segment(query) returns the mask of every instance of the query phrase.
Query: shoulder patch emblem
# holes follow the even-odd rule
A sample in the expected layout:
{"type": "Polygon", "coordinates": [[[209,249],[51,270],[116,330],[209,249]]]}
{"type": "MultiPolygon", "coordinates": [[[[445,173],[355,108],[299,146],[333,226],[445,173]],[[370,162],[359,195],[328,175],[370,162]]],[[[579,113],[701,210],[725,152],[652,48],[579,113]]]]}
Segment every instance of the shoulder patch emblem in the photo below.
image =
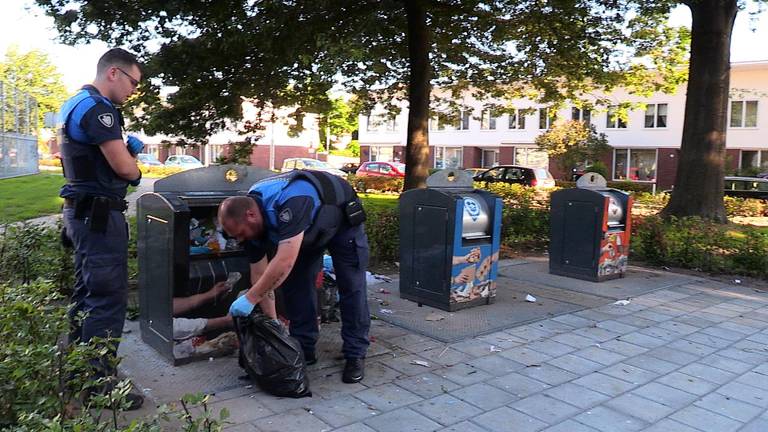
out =
{"type": "Polygon", "coordinates": [[[292,218],[292,213],[289,207],[280,212],[278,217],[281,222],[286,223],[290,222],[292,218]]]}
{"type": "Polygon", "coordinates": [[[99,122],[103,124],[105,127],[110,128],[114,125],[114,119],[113,114],[109,113],[103,113],[105,114],[100,114],[98,117],[99,122]]]}

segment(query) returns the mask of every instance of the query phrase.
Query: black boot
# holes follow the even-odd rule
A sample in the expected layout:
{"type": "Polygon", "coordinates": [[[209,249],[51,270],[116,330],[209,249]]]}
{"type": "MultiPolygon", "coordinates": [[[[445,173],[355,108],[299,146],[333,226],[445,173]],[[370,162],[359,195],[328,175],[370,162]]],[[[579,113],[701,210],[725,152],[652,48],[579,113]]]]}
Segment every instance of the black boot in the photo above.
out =
{"type": "Polygon", "coordinates": [[[363,358],[350,358],[346,360],[345,367],[342,376],[342,381],[345,383],[356,383],[361,381],[364,377],[364,370],[365,366],[363,358]]]}
{"type": "Polygon", "coordinates": [[[304,362],[306,366],[310,366],[316,364],[318,360],[316,355],[314,352],[310,353],[305,352],[304,355],[304,362]]]}

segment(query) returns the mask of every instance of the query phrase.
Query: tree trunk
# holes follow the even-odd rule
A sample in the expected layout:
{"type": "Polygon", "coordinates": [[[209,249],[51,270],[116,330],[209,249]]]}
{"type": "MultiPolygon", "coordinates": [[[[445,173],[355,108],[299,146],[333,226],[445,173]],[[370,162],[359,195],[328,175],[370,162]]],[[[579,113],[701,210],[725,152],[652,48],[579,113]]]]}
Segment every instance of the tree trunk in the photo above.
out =
{"type": "Polygon", "coordinates": [[[408,43],[410,68],[409,89],[409,108],[406,153],[406,173],[404,185],[404,190],[425,187],[428,174],[429,158],[429,139],[428,132],[431,69],[429,61],[429,49],[430,45],[427,24],[426,10],[422,1],[412,0],[407,0],[406,5],[408,28],[408,43]]]}
{"type": "Polygon", "coordinates": [[[678,164],[674,189],[670,201],[661,214],[665,217],[676,217],[695,216],[721,223],[727,223],[723,200],[723,184],[725,157],[726,129],[730,74],[730,40],[737,9],[737,0],[692,0],[684,2],[692,11],[692,33],[690,63],[680,157],[678,164]]]}

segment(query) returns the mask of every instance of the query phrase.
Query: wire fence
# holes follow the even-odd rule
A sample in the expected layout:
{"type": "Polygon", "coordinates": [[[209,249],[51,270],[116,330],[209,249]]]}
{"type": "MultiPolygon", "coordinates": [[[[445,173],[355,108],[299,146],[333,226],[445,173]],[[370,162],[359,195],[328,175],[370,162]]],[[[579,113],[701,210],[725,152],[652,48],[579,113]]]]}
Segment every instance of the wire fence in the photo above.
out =
{"type": "Polygon", "coordinates": [[[38,105],[36,99],[29,94],[0,80],[0,179],[5,178],[38,173],[38,152],[37,147],[38,105]]]}

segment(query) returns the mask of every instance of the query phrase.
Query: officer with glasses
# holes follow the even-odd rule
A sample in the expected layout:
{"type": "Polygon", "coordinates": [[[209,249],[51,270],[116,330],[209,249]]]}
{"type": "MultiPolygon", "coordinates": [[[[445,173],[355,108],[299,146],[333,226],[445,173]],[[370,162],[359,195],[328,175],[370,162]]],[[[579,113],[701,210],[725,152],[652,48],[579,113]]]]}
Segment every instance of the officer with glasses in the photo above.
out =
{"type": "MultiPolygon", "coordinates": [[[[60,195],[65,200],[63,212],[64,231],[63,240],[74,248],[75,280],[70,312],[70,343],[87,343],[93,338],[113,338],[114,348],[109,357],[93,361],[98,375],[105,383],[92,391],[100,393],[111,391],[116,380],[114,367],[117,349],[117,338],[121,337],[126,313],[128,284],[127,264],[128,228],[124,214],[127,206],[125,200],[128,185],[138,185],[142,176],[134,158],[143,149],[143,143],[132,135],[125,141],[122,134],[123,118],[117,106],[122,105],[136,90],[142,76],[140,64],[134,55],[120,48],[114,48],[106,52],[98,61],[96,77],[92,84],[83,86],[75,95],[64,103],[59,113],[58,136],[66,185],[61,188],[60,195]]],[[[144,401],[141,395],[130,393],[127,397],[130,409],[138,409],[144,401]]]]}

